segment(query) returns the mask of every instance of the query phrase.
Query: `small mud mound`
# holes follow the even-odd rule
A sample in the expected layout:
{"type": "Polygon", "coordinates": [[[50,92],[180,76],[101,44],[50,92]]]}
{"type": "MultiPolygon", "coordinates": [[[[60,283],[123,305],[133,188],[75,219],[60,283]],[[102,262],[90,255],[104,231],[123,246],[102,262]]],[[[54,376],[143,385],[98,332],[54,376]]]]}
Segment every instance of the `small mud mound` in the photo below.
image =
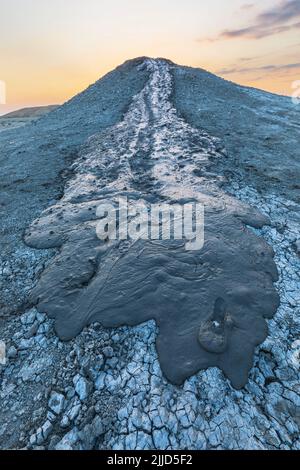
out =
{"type": "Polygon", "coordinates": [[[105,327],[139,324],[154,318],[159,326],[157,346],[161,367],[166,377],[175,384],[180,384],[188,377],[200,370],[212,366],[221,368],[237,389],[245,385],[251,365],[255,346],[261,343],[267,336],[266,318],[271,318],[278,307],[279,298],[273,286],[278,277],[272,249],[246,225],[259,228],[268,223],[268,219],[254,209],[223,192],[220,186],[221,177],[208,171],[213,159],[225,157],[218,140],[189,126],[176,112],[169,100],[172,92],[171,65],[163,60],[146,60],[142,66],[151,70],[150,78],[144,89],[136,96],[122,122],[89,140],[74,167],[75,176],[68,184],[61,202],[49,208],[30,227],[24,237],[28,245],[41,249],[57,247],[61,250],[43,273],[37,286],[32,293],[32,303],[55,319],[57,334],[66,341],[78,334],[85,325],[98,321],[105,327]],[[115,204],[120,195],[132,201],[143,201],[146,206],[153,202],[176,203],[187,201],[199,202],[205,206],[204,248],[196,251],[187,251],[182,240],[99,241],[96,232],[96,210],[100,203],[107,200],[115,204]]]}

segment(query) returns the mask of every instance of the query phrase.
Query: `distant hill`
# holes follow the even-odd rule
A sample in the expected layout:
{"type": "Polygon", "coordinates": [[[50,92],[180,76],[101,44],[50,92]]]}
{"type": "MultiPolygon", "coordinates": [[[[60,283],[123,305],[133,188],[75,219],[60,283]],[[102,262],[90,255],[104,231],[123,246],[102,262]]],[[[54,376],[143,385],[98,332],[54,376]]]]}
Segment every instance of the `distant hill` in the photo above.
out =
{"type": "Polygon", "coordinates": [[[59,107],[58,105],[49,105],[47,106],[32,107],[24,108],[11,112],[0,117],[0,132],[22,127],[26,124],[35,122],[40,118],[53,111],[59,107]]]}
{"type": "Polygon", "coordinates": [[[30,107],[20,109],[1,116],[1,119],[5,118],[37,118],[57,108],[59,106],[57,105],[50,105],[46,106],[30,107]]]}

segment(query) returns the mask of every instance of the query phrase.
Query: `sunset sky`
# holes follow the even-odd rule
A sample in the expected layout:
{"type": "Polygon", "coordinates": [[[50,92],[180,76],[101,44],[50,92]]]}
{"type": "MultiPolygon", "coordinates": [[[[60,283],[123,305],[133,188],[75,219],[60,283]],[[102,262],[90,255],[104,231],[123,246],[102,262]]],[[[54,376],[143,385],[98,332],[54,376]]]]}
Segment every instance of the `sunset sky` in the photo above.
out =
{"type": "Polygon", "coordinates": [[[166,57],[177,63],[206,69],[235,82],[287,95],[292,93],[291,82],[300,79],[300,0],[89,0],[0,0],[0,79],[6,83],[7,95],[7,105],[0,104],[0,114],[22,107],[57,103],[61,103],[83,89],[119,64],[130,58],[145,55],[155,57],[166,57]]]}

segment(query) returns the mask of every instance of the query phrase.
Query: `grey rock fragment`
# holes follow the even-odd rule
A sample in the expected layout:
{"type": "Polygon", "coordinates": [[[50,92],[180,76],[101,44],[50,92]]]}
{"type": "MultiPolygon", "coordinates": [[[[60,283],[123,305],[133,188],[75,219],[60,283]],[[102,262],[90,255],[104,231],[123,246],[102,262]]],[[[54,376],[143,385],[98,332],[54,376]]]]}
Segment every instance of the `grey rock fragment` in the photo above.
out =
{"type": "Polygon", "coordinates": [[[76,448],[76,444],[78,441],[78,432],[77,428],[74,428],[70,431],[56,444],[55,449],[58,450],[73,450],[76,448]]]}
{"type": "Polygon", "coordinates": [[[76,375],[73,380],[74,386],[75,386],[75,390],[81,401],[82,401],[86,400],[90,393],[92,389],[92,384],[85,378],[80,375],[76,375]]]}
{"type": "Polygon", "coordinates": [[[8,349],[7,353],[7,357],[10,359],[13,359],[17,357],[18,352],[16,348],[13,346],[12,346],[8,349]]]}
{"type": "Polygon", "coordinates": [[[65,397],[61,394],[56,392],[52,392],[51,395],[50,399],[48,403],[49,408],[57,415],[61,414],[64,408],[65,401],[65,397]]]}

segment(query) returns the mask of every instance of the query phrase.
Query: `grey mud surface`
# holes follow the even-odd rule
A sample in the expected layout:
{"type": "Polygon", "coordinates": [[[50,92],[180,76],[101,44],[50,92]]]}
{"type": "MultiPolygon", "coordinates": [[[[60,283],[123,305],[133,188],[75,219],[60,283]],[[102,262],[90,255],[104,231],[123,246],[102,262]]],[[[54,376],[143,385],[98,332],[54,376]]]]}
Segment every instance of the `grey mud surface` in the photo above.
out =
{"type": "MultiPolygon", "coordinates": [[[[148,127],[153,118],[149,110],[154,109],[150,98],[143,117],[149,119],[144,129],[140,114],[138,94],[149,87],[149,71],[142,60],[126,64],[112,73],[112,77],[104,86],[102,80],[92,88],[99,100],[107,98],[105,87],[120,83],[120,73],[126,83],[123,90],[128,99],[115,121],[110,120],[111,129],[100,133],[107,123],[91,123],[86,137],[66,126],[85,105],[85,99],[75,98],[75,106],[59,121],[52,117],[52,122],[66,130],[65,145],[70,145],[74,137],[75,165],[63,178],[58,177],[42,197],[41,187],[32,187],[32,194],[24,199],[23,215],[14,200],[12,186],[9,204],[13,214],[21,214],[14,222],[6,211],[1,216],[16,229],[4,234],[6,249],[3,254],[1,285],[7,295],[2,314],[11,315],[2,319],[1,338],[7,346],[7,363],[1,367],[0,448],[99,449],[299,449],[300,400],[299,369],[300,340],[299,297],[299,209],[293,188],[270,189],[267,182],[265,188],[260,177],[249,179],[244,172],[244,164],[236,165],[236,160],[224,144],[223,136],[208,128],[210,121],[193,119],[204,106],[204,91],[195,94],[193,103],[187,104],[190,91],[203,79],[210,88],[213,80],[223,81],[203,72],[167,64],[175,81],[171,98],[178,113],[175,118],[171,103],[167,112],[172,123],[163,138],[179,146],[170,162],[164,154],[164,140],[154,138],[162,132],[161,125],[151,133],[151,146],[148,140],[148,127]],[[247,246],[259,244],[267,253],[268,264],[258,263],[254,268],[268,280],[268,288],[272,298],[274,293],[269,272],[276,279],[272,257],[272,246],[279,277],[275,287],[280,297],[280,305],[273,319],[267,321],[269,332],[267,339],[255,350],[254,363],[245,386],[236,391],[217,366],[196,373],[179,387],[164,378],[167,373],[157,354],[156,341],[161,332],[154,320],[147,320],[141,325],[106,328],[95,321],[69,342],[62,342],[56,335],[53,321],[33,306],[20,315],[12,314],[24,310],[33,286],[33,298],[43,285],[43,279],[58,269],[56,265],[61,254],[59,250],[63,229],[53,244],[53,234],[46,234],[45,228],[53,213],[45,212],[29,236],[30,244],[45,248],[51,244],[51,250],[29,248],[22,243],[21,232],[49,205],[55,212],[61,204],[68,214],[70,227],[74,227],[75,216],[69,209],[75,205],[87,207],[105,187],[111,188],[113,194],[123,189],[139,196],[149,193],[167,200],[185,197],[187,189],[191,190],[193,198],[200,182],[211,205],[216,197],[220,205],[226,200],[225,219],[232,223],[234,210],[242,216],[234,219],[243,229],[234,248],[239,254],[240,242],[245,240],[245,261],[247,267],[247,246]],[[112,140],[126,147],[125,157],[122,161],[104,169],[97,167],[97,150],[103,145],[110,153],[115,147],[109,140],[110,131],[112,140]],[[130,138],[136,148],[126,146],[127,124],[116,124],[133,108],[137,110],[136,121],[132,120],[131,130],[139,129],[138,139],[130,138]],[[158,152],[159,162],[153,159],[139,176],[137,166],[142,167],[143,155],[150,148],[158,152]],[[129,151],[135,151],[140,157],[140,165],[130,166],[129,151]],[[109,178],[95,185],[91,174],[109,178]],[[205,170],[194,175],[194,165],[201,162],[205,170]],[[179,168],[177,158],[180,151],[186,159],[183,166],[179,168]],[[152,177],[150,186],[145,187],[144,171],[152,177]],[[181,121],[186,106],[192,114],[181,121]],[[173,125],[180,131],[178,140],[172,133],[173,125]],[[19,294],[20,302],[16,304],[14,292],[19,294]],[[188,160],[192,150],[198,157],[188,160]],[[80,150],[86,138],[95,134],[80,150]],[[199,147],[208,153],[200,155],[199,147]],[[270,226],[264,224],[269,217],[270,226]]],[[[232,106],[239,107],[239,99],[247,99],[250,113],[252,92],[275,108],[288,108],[287,100],[224,82],[233,91],[232,106]]],[[[48,178],[48,166],[64,165],[54,151],[53,160],[47,161],[43,177],[48,178]]],[[[8,150],[7,157],[0,160],[1,169],[20,156],[8,150]]],[[[6,130],[1,137],[1,146],[9,139],[25,139],[6,130]]],[[[268,298],[263,312],[269,311],[268,318],[276,310],[268,298]]],[[[160,282],[172,281],[172,270],[164,269],[165,273],[160,282]]],[[[215,295],[210,303],[222,312],[222,304],[215,295]]],[[[229,234],[220,226],[221,245],[229,234]]],[[[254,314],[253,306],[246,306],[251,314],[257,316],[262,329],[262,316],[254,314]]],[[[41,128],[49,126],[48,116],[39,121],[41,128]]],[[[161,99],[161,109],[166,112],[164,94],[161,99]]],[[[265,331],[259,340],[250,335],[250,341],[262,342],[265,331]]],[[[267,299],[258,290],[258,299],[262,302],[267,299]]],[[[216,101],[210,92],[211,106],[216,107],[216,101]]],[[[299,134],[295,128],[293,138],[299,142],[299,134]]],[[[176,253],[181,254],[180,248],[168,247],[176,253]]],[[[51,309],[53,298],[45,296],[51,309]]],[[[95,319],[93,315],[83,321],[89,323],[95,319]]],[[[244,284],[244,277],[239,277],[237,284],[244,284]]],[[[222,104],[219,110],[221,115],[226,107],[222,104]]],[[[120,272],[120,282],[126,282],[120,272]]],[[[140,315],[133,323],[142,321],[140,315]]],[[[74,289],[79,289],[74,278],[74,289]]]]}

